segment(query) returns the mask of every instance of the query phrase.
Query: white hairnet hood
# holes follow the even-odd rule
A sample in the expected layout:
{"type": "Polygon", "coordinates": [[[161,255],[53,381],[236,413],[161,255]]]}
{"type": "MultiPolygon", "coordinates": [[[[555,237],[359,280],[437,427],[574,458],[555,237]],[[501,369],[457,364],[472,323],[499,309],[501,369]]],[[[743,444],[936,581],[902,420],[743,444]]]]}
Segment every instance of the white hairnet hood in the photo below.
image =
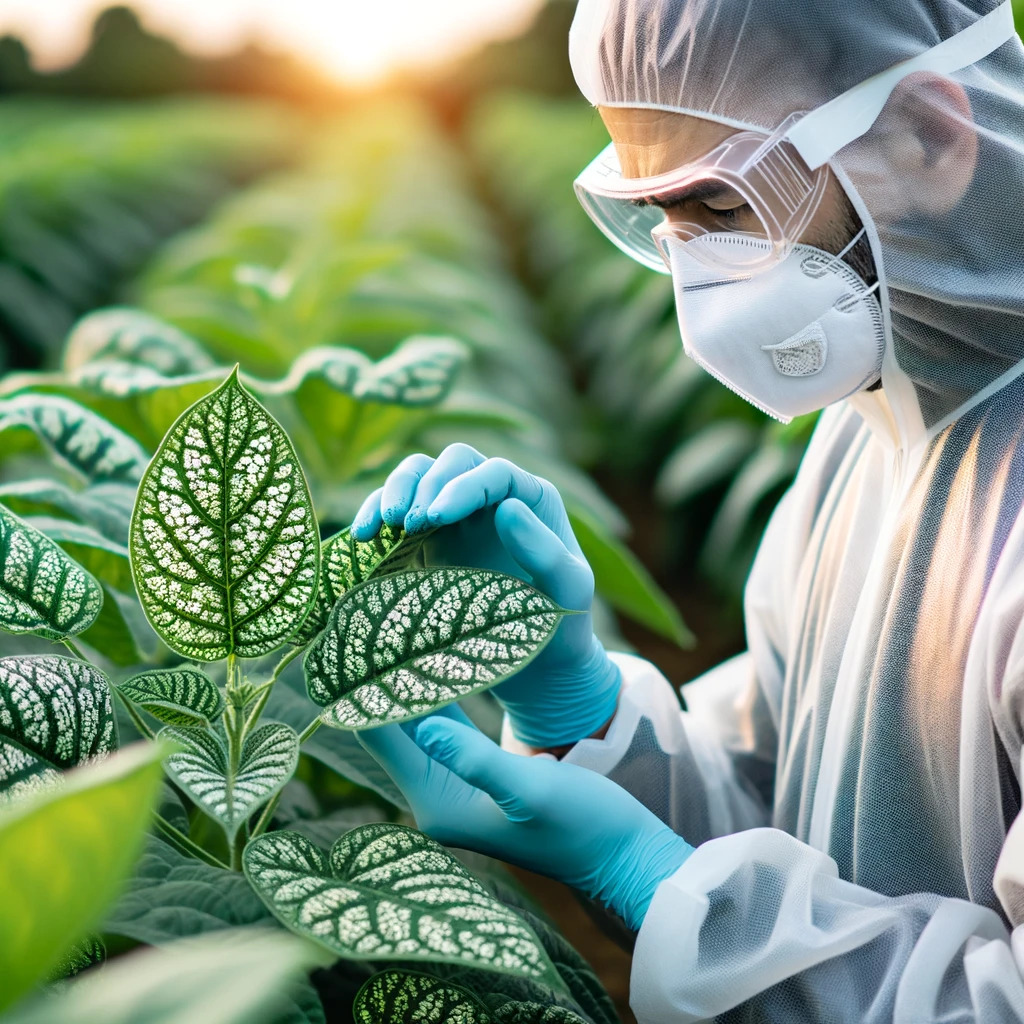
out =
{"type": "MultiPolygon", "coordinates": [[[[977,162],[973,176],[954,206],[935,212],[917,184],[889,165],[887,141],[898,128],[890,102],[868,133],[841,149],[830,161],[868,229],[880,274],[888,337],[882,382],[901,446],[914,448],[1024,368],[1024,218],[1017,210],[1024,180],[1024,49],[1015,36],[982,60],[948,76],[963,89],[945,89],[934,79],[918,86],[913,97],[924,148],[947,146],[957,132],[977,139],[977,162]]],[[[774,131],[792,112],[814,110],[865,80],[929,50],[997,10],[994,0],[930,0],[890,3],[845,0],[580,0],[570,35],[570,59],[579,88],[593,105],[655,108],[697,115],[738,127],[774,131]]]]}

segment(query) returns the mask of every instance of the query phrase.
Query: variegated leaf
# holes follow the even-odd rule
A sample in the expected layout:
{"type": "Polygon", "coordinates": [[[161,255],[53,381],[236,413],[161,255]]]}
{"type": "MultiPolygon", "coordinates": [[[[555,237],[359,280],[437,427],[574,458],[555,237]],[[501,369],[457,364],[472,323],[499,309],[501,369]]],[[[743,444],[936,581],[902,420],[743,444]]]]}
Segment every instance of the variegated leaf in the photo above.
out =
{"type": "Polygon", "coordinates": [[[424,539],[433,531],[426,531],[410,536],[383,523],[378,533],[369,541],[354,541],[348,527],[323,542],[321,556],[320,581],[314,606],[293,640],[297,645],[304,645],[314,638],[326,625],[332,609],[337,600],[349,590],[373,576],[385,575],[422,564],[421,554],[424,539]]]}
{"type": "Polygon", "coordinates": [[[435,405],[445,398],[468,354],[465,346],[453,339],[440,337],[414,337],[406,340],[388,356],[375,363],[357,350],[334,346],[325,346],[307,350],[298,357],[286,377],[279,382],[260,385],[260,390],[280,394],[298,392],[307,380],[320,379],[336,391],[346,393],[359,400],[414,407],[435,405]]]}
{"type": "Polygon", "coordinates": [[[403,969],[388,969],[368,979],[359,990],[353,1003],[353,1013],[357,1024],[513,1024],[587,1024],[586,1020],[567,1007],[520,1001],[492,993],[486,1006],[471,990],[441,978],[403,969]]]}
{"type": "Polygon", "coordinates": [[[45,783],[55,777],[57,772],[110,752],[116,745],[116,729],[108,680],[100,671],[84,662],[66,657],[39,655],[0,658],[0,792],[10,797],[45,783]]]}
{"type": "Polygon", "coordinates": [[[74,490],[62,482],[46,478],[34,478],[26,480],[9,481],[0,485],[0,501],[16,514],[22,517],[38,515],[69,518],[75,522],[93,527],[105,537],[123,544],[127,542],[130,517],[136,489],[133,485],[124,483],[110,483],[74,490]]]}
{"type": "Polygon", "coordinates": [[[296,771],[299,753],[298,736],[291,727],[278,723],[268,723],[251,732],[243,745],[237,771],[232,771],[226,743],[219,734],[206,729],[166,727],[158,734],[182,748],[166,758],[165,765],[168,774],[205,812],[223,825],[230,839],[234,838],[239,827],[259,808],[278,792],[296,771]]]}
{"type": "Polygon", "coordinates": [[[275,420],[239,383],[236,369],[220,387],[185,411],[172,426],[143,477],[133,513],[129,545],[136,587],[150,622],[169,647],[190,659],[216,661],[231,653],[250,658],[277,649],[302,622],[314,600],[319,568],[319,536],[308,488],[290,441],[275,420]]]}
{"type": "Polygon", "coordinates": [[[78,321],[65,342],[63,362],[66,370],[75,370],[85,364],[105,360],[114,360],[148,367],[168,377],[204,371],[213,367],[213,360],[191,337],[169,324],[141,310],[127,307],[112,307],[94,311],[78,321]]]}
{"type": "Polygon", "coordinates": [[[103,602],[103,593],[98,581],[45,535],[0,505],[0,629],[14,633],[37,633],[51,639],[59,639],[82,632],[96,619],[103,602]]]}
{"type": "Polygon", "coordinates": [[[402,572],[369,580],[345,595],[335,606],[327,626],[310,648],[304,662],[308,694],[323,710],[324,723],[340,728],[359,729],[416,716],[495,684],[526,665],[548,642],[566,612],[539,591],[516,577],[483,569],[448,567],[402,572]]]}
{"type": "Polygon", "coordinates": [[[373,976],[360,988],[353,1002],[353,1015],[357,1024],[421,1024],[493,1024],[493,1019],[482,1004],[466,989],[425,974],[398,969],[389,969],[373,976]]]}
{"type": "Polygon", "coordinates": [[[93,483],[113,481],[138,482],[148,460],[147,454],[135,440],[91,410],[69,399],[49,394],[24,393],[0,400],[0,431],[21,427],[30,429],[71,468],[93,483]]]}
{"type": "Polygon", "coordinates": [[[357,959],[399,959],[458,963],[541,980],[561,986],[558,975],[535,934],[516,913],[497,901],[445,848],[422,833],[400,825],[377,823],[354,828],[336,841],[328,855],[296,832],[278,831],[257,837],[247,845],[242,859],[247,878],[273,913],[292,931],[309,936],[341,956],[357,959]]]}
{"type": "Polygon", "coordinates": [[[214,682],[201,671],[185,666],[172,669],[150,671],[133,676],[118,685],[118,691],[128,699],[142,707],[164,724],[177,726],[204,726],[220,715],[224,707],[223,697],[214,682]]]}

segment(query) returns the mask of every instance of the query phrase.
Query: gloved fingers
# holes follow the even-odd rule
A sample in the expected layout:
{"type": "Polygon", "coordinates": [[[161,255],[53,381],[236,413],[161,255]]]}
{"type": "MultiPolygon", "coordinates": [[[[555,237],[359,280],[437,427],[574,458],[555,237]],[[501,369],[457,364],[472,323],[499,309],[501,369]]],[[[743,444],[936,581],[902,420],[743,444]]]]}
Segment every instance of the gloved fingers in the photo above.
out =
{"type": "Polygon", "coordinates": [[[436,495],[427,510],[427,518],[432,526],[448,525],[466,518],[479,509],[496,504],[510,497],[516,498],[535,508],[545,496],[544,481],[503,458],[491,458],[455,478],[448,480],[436,495]]]}
{"type": "Polygon", "coordinates": [[[528,789],[529,760],[503,750],[477,729],[463,723],[434,716],[420,721],[414,735],[416,744],[431,757],[465,782],[487,794],[511,821],[522,821],[531,816],[524,798],[528,789]]]}
{"type": "Polygon", "coordinates": [[[455,443],[446,447],[422,476],[417,485],[404,521],[406,531],[412,533],[427,526],[427,508],[449,480],[456,478],[486,461],[485,457],[469,444],[455,443]]]}
{"type": "Polygon", "coordinates": [[[390,776],[414,809],[422,792],[427,784],[430,768],[430,759],[398,723],[356,732],[356,739],[378,762],[390,776]]]}
{"type": "Polygon", "coordinates": [[[364,500],[352,522],[351,531],[354,540],[367,541],[379,531],[382,521],[395,528],[402,526],[412,496],[420,479],[435,461],[431,457],[421,453],[417,453],[404,458],[387,478],[384,484],[364,500]]]}
{"type": "Polygon", "coordinates": [[[410,737],[414,737],[419,726],[430,716],[442,716],[448,719],[462,723],[473,729],[477,728],[461,707],[454,702],[436,709],[422,716],[403,721],[400,726],[410,737]]]}
{"type": "Polygon", "coordinates": [[[379,531],[382,523],[381,508],[381,498],[383,491],[383,486],[375,490],[364,500],[352,521],[350,529],[351,536],[358,541],[368,541],[379,531]]]}
{"type": "Polygon", "coordinates": [[[514,498],[503,501],[495,511],[494,526],[502,543],[515,560],[530,576],[535,586],[565,608],[584,611],[590,608],[593,599],[594,581],[593,573],[586,560],[569,550],[559,536],[552,530],[523,502],[514,498]]]}
{"type": "Polygon", "coordinates": [[[404,458],[388,476],[383,486],[380,500],[381,514],[384,523],[394,528],[400,528],[403,524],[417,488],[422,478],[434,464],[434,459],[422,453],[417,453],[404,458]]]}

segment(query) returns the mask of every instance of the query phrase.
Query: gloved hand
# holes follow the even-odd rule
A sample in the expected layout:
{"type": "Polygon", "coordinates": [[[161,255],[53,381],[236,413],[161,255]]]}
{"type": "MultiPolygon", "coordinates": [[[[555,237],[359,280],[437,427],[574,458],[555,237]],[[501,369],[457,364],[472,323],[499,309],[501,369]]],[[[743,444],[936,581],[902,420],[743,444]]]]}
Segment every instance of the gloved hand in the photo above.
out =
{"type": "Polygon", "coordinates": [[[503,459],[488,459],[466,444],[452,444],[435,460],[422,453],[405,458],[389,476],[384,485],[368,497],[353,520],[352,537],[368,541],[384,523],[411,533],[432,527],[439,528],[425,542],[427,564],[472,566],[505,572],[527,580],[563,607],[587,613],[565,617],[547,646],[525,668],[492,690],[508,714],[514,735],[536,749],[561,747],[597,733],[614,715],[622,675],[595,636],[590,611],[594,590],[593,574],[572,532],[562,499],[553,485],[503,459]]]}
{"type": "Polygon", "coordinates": [[[544,755],[525,757],[504,751],[476,729],[456,705],[423,719],[359,732],[358,739],[390,774],[410,804],[419,828],[439,841],[494,856],[572,885],[616,911],[634,932],[639,930],[658,884],[677,870],[694,849],[624,789],[598,773],[544,755]]]}

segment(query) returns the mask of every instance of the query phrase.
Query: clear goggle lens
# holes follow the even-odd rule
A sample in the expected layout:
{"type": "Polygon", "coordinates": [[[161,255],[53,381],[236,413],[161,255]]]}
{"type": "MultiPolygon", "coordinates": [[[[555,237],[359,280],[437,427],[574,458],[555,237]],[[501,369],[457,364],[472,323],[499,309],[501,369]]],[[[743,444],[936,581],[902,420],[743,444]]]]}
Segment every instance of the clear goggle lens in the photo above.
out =
{"type": "MultiPolygon", "coordinates": [[[[669,273],[665,239],[671,236],[685,241],[717,231],[733,231],[768,241],[770,246],[729,246],[729,269],[750,273],[769,267],[788,254],[818,208],[827,183],[827,164],[811,172],[784,135],[801,115],[792,115],[770,136],[751,131],[739,131],[702,158],[664,174],[642,178],[624,178],[614,146],[610,144],[577,178],[574,187],[579,201],[598,227],[622,250],[645,266],[662,273],[669,273]],[[700,216],[700,198],[718,185],[736,195],[750,212],[744,211],[743,228],[730,226],[705,207],[706,216],[700,216]]],[[[713,247],[707,247],[707,260],[722,260],[713,247]]]]}

